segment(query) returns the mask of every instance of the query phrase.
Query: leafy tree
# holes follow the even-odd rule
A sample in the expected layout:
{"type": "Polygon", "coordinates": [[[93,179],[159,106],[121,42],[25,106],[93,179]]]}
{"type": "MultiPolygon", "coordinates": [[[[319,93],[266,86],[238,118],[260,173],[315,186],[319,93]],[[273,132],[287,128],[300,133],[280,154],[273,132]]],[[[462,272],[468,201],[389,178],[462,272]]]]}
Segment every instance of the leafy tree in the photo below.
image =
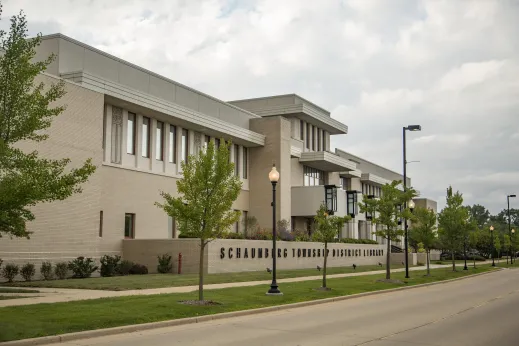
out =
{"type": "Polygon", "coordinates": [[[472,220],[476,222],[478,228],[482,228],[488,221],[490,217],[490,213],[484,206],[477,204],[476,204],[472,206],[467,206],[469,213],[471,221],[472,220]]]}
{"type": "Polygon", "coordinates": [[[509,262],[509,255],[511,255],[510,251],[511,245],[511,240],[509,235],[508,234],[504,234],[503,237],[503,247],[504,249],[507,253],[507,265],[509,262]]]}
{"type": "Polygon", "coordinates": [[[494,248],[497,253],[497,254],[498,262],[501,256],[501,243],[499,235],[495,231],[493,238],[494,238],[493,241],[494,248]]]}
{"type": "Polygon", "coordinates": [[[345,222],[346,222],[352,218],[349,216],[342,217],[336,216],[332,216],[328,215],[328,212],[325,204],[323,203],[320,207],[316,214],[315,218],[315,230],[312,236],[315,241],[324,243],[324,254],[323,277],[322,288],[325,289],[327,288],[326,282],[327,260],[328,254],[328,250],[327,246],[329,242],[333,242],[340,232],[345,222]]]}
{"type": "Polygon", "coordinates": [[[436,214],[432,209],[417,207],[414,211],[412,221],[412,227],[410,231],[410,238],[414,239],[418,243],[422,245],[426,252],[427,268],[427,276],[430,276],[430,250],[435,246],[437,238],[436,225],[437,218],[436,214]]]}
{"type": "Polygon", "coordinates": [[[453,193],[452,187],[447,188],[446,207],[438,214],[439,231],[439,235],[444,247],[450,251],[452,258],[452,265],[453,271],[456,271],[455,262],[455,255],[456,251],[459,251],[466,237],[466,233],[468,229],[467,225],[469,216],[468,209],[463,206],[463,198],[460,192],[453,193]]]}
{"type": "Polygon", "coordinates": [[[476,230],[469,233],[469,237],[468,240],[469,246],[472,251],[473,257],[473,265],[475,269],[476,267],[476,252],[480,239],[482,236],[482,231],[478,230],[476,230]]]}
{"type": "Polygon", "coordinates": [[[391,241],[396,241],[405,233],[398,224],[400,219],[404,217],[411,219],[412,215],[408,208],[399,211],[399,207],[403,205],[417,195],[416,191],[412,188],[407,188],[405,192],[398,189],[402,181],[394,181],[391,183],[385,184],[382,188],[382,196],[379,198],[369,199],[364,195],[363,200],[359,205],[362,213],[369,212],[372,216],[372,223],[383,226],[374,233],[378,236],[387,239],[386,260],[386,278],[388,281],[391,277],[390,268],[391,260],[391,241]]]}
{"type": "Polygon", "coordinates": [[[239,195],[242,184],[234,174],[234,163],[230,162],[229,155],[230,142],[225,142],[222,138],[222,144],[219,149],[215,149],[214,141],[210,142],[205,150],[201,150],[197,156],[189,156],[188,160],[181,163],[183,177],[176,182],[178,192],[181,196],[175,197],[168,193],[161,192],[164,202],[155,204],[166,212],[170,216],[179,221],[179,226],[181,233],[200,240],[199,287],[199,300],[203,302],[204,258],[204,251],[207,244],[212,240],[219,237],[235,223],[240,219],[240,211],[232,211],[232,205],[239,195]]]}
{"type": "Polygon", "coordinates": [[[16,147],[18,143],[24,141],[40,142],[49,138],[45,131],[51,126],[52,119],[65,111],[65,106],[56,103],[65,93],[63,81],[45,86],[43,83],[36,83],[35,78],[44,71],[54,58],[52,55],[42,62],[33,62],[36,52],[36,48],[41,42],[41,34],[33,39],[27,39],[27,21],[22,11],[18,16],[12,17],[9,33],[0,30],[0,50],[4,51],[0,58],[0,236],[4,235],[29,238],[31,232],[27,231],[26,224],[36,218],[29,208],[39,203],[65,199],[75,193],[81,192],[80,184],[84,183],[95,170],[89,158],[81,167],[65,172],[70,163],[70,159],[53,160],[40,158],[37,151],[27,153],[16,147]]]}

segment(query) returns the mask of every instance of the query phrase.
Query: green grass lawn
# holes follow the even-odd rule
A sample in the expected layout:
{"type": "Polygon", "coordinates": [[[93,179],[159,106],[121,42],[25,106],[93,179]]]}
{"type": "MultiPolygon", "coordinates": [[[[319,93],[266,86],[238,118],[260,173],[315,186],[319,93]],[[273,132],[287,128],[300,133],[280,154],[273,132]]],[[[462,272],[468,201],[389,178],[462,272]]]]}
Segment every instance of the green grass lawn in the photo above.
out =
{"type": "Polygon", "coordinates": [[[403,280],[405,284],[392,284],[375,281],[385,277],[381,274],[346,278],[328,279],[328,286],[332,288],[331,292],[314,290],[320,286],[320,281],[308,281],[280,284],[280,290],[285,294],[281,296],[265,296],[268,285],[211,290],[205,291],[205,299],[222,303],[217,306],[196,306],[179,304],[179,301],[197,299],[197,292],[181,294],[169,294],[146,296],[133,296],[80,301],[63,303],[30,305],[0,308],[0,342],[21,339],[127,325],[183,318],[299,302],[353,294],[444,280],[492,270],[492,267],[484,266],[466,271],[460,270],[456,272],[443,268],[432,270],[430,277],[424,277],[425,271],[411,272],[411,279],[404,279],[404,273],[394,273],[391,278],[403,280]]]}
{"type": "MultiPolygon", "coordinates": [[[[147,275],[139,275],[108,277],[101,277],[82,279],[74,279],[43,281],[17,282],[10,284],[4,283],[5,286],[42,287],[83,289],[112,290],[150,289],[152,288],[173,287],[198,285],[198,274],[149,274],[147,275]]],[[[271,275],[265,271],[258,272],[222,273],[205,275],[204,280],[205,284],[213,284],[233,282],[238,282],[270,280],[271,275]]],[[[377,265],[370,265],[368,266],[358,266],[354,271],[352,267],[340,267],[328,268],[327,274],[335,274],[372,271],[377,270],[385,270],[385,266],[381,267],[377,265]]],[[[302,269],[300,270],[278,270],[277,275],[277,279],[321,275],[321,273],[315,269],[302,269]]],[[[402,265],[392,265],[392,269],[402,268],[402,265]]]]}

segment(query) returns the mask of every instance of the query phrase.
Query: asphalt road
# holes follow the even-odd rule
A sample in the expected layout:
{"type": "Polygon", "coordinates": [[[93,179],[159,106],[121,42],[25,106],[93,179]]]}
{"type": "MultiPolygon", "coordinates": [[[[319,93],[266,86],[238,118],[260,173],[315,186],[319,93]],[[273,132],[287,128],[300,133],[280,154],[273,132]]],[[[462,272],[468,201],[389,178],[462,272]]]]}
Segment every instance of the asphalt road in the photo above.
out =
{"type": "Polygon", "coordinates": [[[59,344],[63,346],[81,345],[114,346],[211,345],[244,346],[269,345],[360,345],[375,346],[452,345],[519,346],[519,270],[504,270],[495,273],[444,284],[308,307],[209,322],[85,340],[59,344]]]}

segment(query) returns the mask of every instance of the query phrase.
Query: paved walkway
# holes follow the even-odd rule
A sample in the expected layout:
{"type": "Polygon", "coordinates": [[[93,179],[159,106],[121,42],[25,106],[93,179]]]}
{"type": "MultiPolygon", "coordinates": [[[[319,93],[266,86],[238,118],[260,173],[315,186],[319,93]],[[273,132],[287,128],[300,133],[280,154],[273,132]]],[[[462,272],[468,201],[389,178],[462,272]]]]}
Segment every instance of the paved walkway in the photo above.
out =
{"type": "MultiPolygon", "coordinates": [[[[0,300],[0,307],[27,305],[43,303],[52,303],[94,299],[138,295],[149,295],[175,293],[183,293],[197,291],[198,285],[193,286],[167,287],[162,288],[135,290],[117,291],[53,288],[36,288],[19,287],[23,289],[34,289],[39,291],[39,293],[2,293],[2,295],[24,296],[28,298],[0,300]]],[[[241,287],[261,285],[266,285],[270,284],[271,280],[263,280],[261,281],[237,282],[205,285],[204,289],[208,290],[235,287],[241,287]]],[[[327,279],[369,275],[378,274],[384,274],[385,270],[327,275],[327,279]]],[[[281,279],[277,280],[278,283],[297,282],[302,281],[321,280],[323,275],[311,276],[281,279]]],[[[451,265],[440,265],[430,264],[431,269],[448,267],[451,265]]],[[[425,266],[408,268],[411,271],[424,270],[425,266]]],[[[404,268],[391,270],[392,273],[405,271],[404,268]]],[[[484,261],[479,264],[484,264],[484,261]]]]}

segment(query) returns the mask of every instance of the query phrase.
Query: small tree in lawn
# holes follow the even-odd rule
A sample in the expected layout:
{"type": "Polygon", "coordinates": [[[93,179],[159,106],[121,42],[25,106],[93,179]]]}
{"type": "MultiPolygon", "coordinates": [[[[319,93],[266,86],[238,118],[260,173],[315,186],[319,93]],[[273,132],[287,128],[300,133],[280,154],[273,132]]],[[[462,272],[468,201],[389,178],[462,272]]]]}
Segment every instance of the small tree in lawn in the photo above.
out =
{"type": "Polygon", "coordinates": [[[467,224],[469,217],[469,213],[467,208],[463,206],[463,198],[460,192],[453,193],[452,187],[447,188],[446,205],[438,215],[439,229],[439,236],[444,247],[450,251],[452,258],[452,270],[456,272],[455,261],[455,254],[461,247],[469,228],[467,224]]]}
{"type": "Polygon", "coordinates": [[[503,237],[503,247],[506,252],[507,250],[507,265],[509,262],[508,255],[510,255],[511,241],[510,237],[508,234],[504,234],[503,237]]]}
{"type": "Polygon", "coordinates": [[[233,203],[237,198],[240,192],[242,184],[239,179],[234,173],[234,164],[229,159],[229,148],[232,143],[223,141],[219,149],[215,149],[214,141],[210,141],[206,149],[199,152],[197,156],[189,156],[188,160],[181,163],[183,177],[176,182],[179,196],[175,197],[168,193],[162,191],[161,195],[164,199],[164,203],[155,203],[158,207],[162,208],[167,214],[179,222],[181,233],[200,239],[199,288],[199,300],[203,302],[204,256],[204,251],[207,244],[212,240],[219,237],[240,219],[240,212],[231,209],[233,203]]]}
{"type": "Polygon", "coordinates": [[[412,221],[413,221],[412,227],[410,231],[410,238],[414,239],[418,243],[422,243],[426,253],[427,269],[427,276],[431,275],[430,274],[430,250],[435,246],[437,239],[436,225],[437,215],[432,209],[418,207],[414,209],[412,221]]]}
{"type": "Polygon", "coordinates": [[[408,208],[401,211],[399,208],[417,195],[413,188],[406,188],[406,191],[403,191],[398,188],[402,181],[393,181],[392,183],[382,186],[382,196],[377,199],[369,199],[364,194],[362,202],[359,204],[361,213],[370,213],[374,224],[383,226],[374,233],[378,236],[387,239],[386,260],[386,279],[390,281],[391,275],[390,271],[391,247],[390,242],[396,240],[405,233],[398,224],[400,219],[404,217],[412,218],[412,214],[408,208]]]}
{"type": "Polygon", "coordinates": [[[322,288],[327,290],[326,278],[328,250],[327,246],[329,242],[333,242],[338,235],[344,224],[346,222],[352,218],[349,216],[342,217],[336,216],[329,216],[325,203],[322,203],[315,217],[315,230],[312,237],[315,241],[324,243],[324,254],[323,277],[322,288]]]}
{"type": "Polygon", "coordinates": [[[496,233],[498,232],[495,232],[493,242],[496,253],[497,251],[497,256],[498,262],[498,264],[501,257],[501,243],[500,239],[499,234],[496,233]]]}
{"type": "Polygon", "coordinates": [[[469,242],[469,246],[472,251],[473,255],[473,267],[476,268],[476,249],[480,241],[481,235],[481,231],[477,229],[469,233],[469,239],[468,237],[469,242]]]}
{"type": "Polygon", "coordinates": [[[34,62],[37,47],[41,42],[41,34],[30,40],[27,36],[27,22],[23,12],[12,18],[9,33],[0,31],[0,73],[0,238],[3,234],[13,237],[29,237],[31,232],[27,231],[26,224],[36,218],[30,208],[39,203],[65,199],[76,193],[81,192],[81,184],[87,181],[88,177],[96,170],[89,159],[80,167],[71,169],[66,173],[70,163],[69,159],[54,160],[40,158],[38,151],[28,152],[19,149],[18,144],[23,141],[41,142],[49,138],[45,131],[50,127],[53,119],[65,110],[65,106],[57,103],[65,93],[65,85],[63,81],[46,85],[35,82],[36,77],[42,73],[53,60],[53,55],[40,62],[34,62]]]}

